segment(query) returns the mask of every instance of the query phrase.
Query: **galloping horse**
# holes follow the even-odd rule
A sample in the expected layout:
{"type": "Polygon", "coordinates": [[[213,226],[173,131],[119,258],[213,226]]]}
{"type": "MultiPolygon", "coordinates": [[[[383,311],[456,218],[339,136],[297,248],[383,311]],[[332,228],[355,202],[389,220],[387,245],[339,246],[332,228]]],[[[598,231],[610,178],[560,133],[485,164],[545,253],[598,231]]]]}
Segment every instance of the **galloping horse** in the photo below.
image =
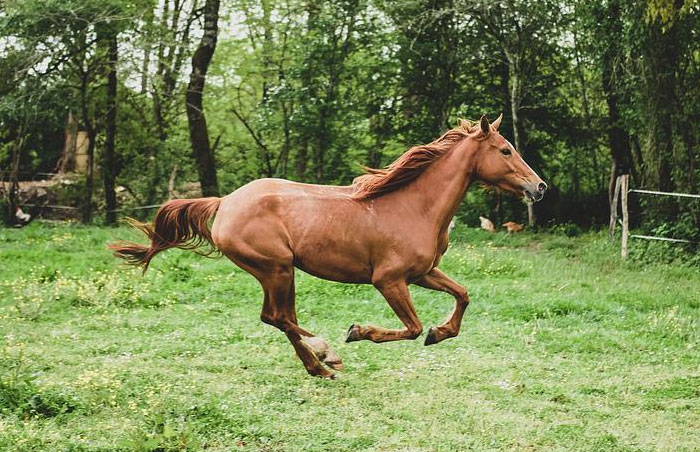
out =
{"type": "Polygon", "coordinates": [[[457,300],[452,314],[443,324],[429,329],[425,344],[434,344],[457,335],[470,298],[466,289],[439,270],[437,266],[448,245],[448,228],[470,184],[480,181],[533,201],[541,199],[547,187],[540,177],[527,165],[511,144],[498,133],[502,115],[492,125],[484,115],[477,125],[465,121],[430,144],[413,147],[385,169],[369,169],[349,186],[327,186],[304,184],[278,179],[258,179],[221,198],[214,197],[166,202],[156,213],[153,224],[134,223],[151,239],[150,247],[124,242],[110,245],[117,256],[146,269],[154,255],[168,248],[193,249],[207,242],[258,280],[264,291],[261,321],[276,327],[285,333],[309,374],[329,378],[334,376],[322,363],[335,370],[343,369],[342,361],[326,342],[298,325],[295,307],[294,266],[320,278],[347,283],[371,283],[381,293],[406,328],[390,329],[377,326],[353,324],[347,332],[346,342],[362,340],[381,342],[418,338],[423,329],[410,297],[408,285],[413,284],[451,294],[457,300]],[[213,216],[214,221],[210,231],[208,223],[213,216]]]}

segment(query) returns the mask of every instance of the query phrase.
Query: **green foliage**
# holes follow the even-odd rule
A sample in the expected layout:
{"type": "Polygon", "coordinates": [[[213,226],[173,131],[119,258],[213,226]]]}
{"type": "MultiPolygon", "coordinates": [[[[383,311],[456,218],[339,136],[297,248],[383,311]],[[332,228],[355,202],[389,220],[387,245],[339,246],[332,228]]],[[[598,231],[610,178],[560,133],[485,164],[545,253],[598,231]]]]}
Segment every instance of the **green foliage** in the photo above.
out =
{"type": "Polygon", "coordinates": [[[71,412],[77,407],[74,399],[58,390],[43,388],[36,384],[37,374],[32,368],[31,364],[25,355],[23,343],[12,343],[12,336],[7,336],[0,357],[0,413],[14,415],[22,418],[41,417],[48,418],[71,412]]]}
{"type": "MultiPolygon", "coordinates": [[[[700,75],[697,62],[700,22],[697,2],[609,0],[594,2],[513,0],[503,3],[484,1],[290,0],[264,2],[235,1],[222,3],[219,39],[204,93],[205,110],[223,192],[231,191],[258,177],[280,177],[318,183],[349,184],[363,165],[378,167],[388,164],[409,147],[432,140],[462,117],[505,114],[501,132],[513,142],[517,133],[525,159],[549,182],[551,192],[536,208],[540,224],[574,223],[583,227],[607,223],[606,193],[610,174],[610,130],[614,126],[625,132],[633,153],[633,186],[697,192],[700,175],[697,152],[700,134],[696,119],[700,110],[700,75]],[[617,99],[615,118],[609,99],[617,99]]],[[[63,144],[63,130],[68,110],[80,118],[80,129],[95,129],[97,162],[101,162],[106,111],[106,51],[99,38],[107,27],[118,32],[120,47],[117,110],[117,184],[125,187],[119,203],[125,207],[154,204],[173,196],[196,196],[198,176],[190,148],[183,102],[194,38],[201,32],[201,5],[194,1],[112,0],[18,0],[7,3],[0,15],[0,36],[7,37],[0,51],[0,168],[8,168],[14,143],[22,143],[20,167],[24,175],[54,170],[63,144]],[[168,189],[172,174],[174,194],[168,189]]],[[[492,195],[470,193],[474,205],[459,212],[471,225],[480,214],[523,222],[525,206],[492,195]]],[[[682,223],[685,230],[698,230],[698,209],[650,203],[639,206],[661,223],[682,223]]],[[[84,192],[65,197],[71,205],[86,204],[84,192]]]]}
{"type": "MultiPolygon", "coordinates": [[[[697,249],[697,244],[692,244],[670,243],[660,241],[645,240],[635,241],[635,245],[631,252],[632,259],[640,262],[651,263],[660,262],[693,267],[700,265],[700,254],[697,249]]],[[[664,237],[669,228],[659,227],[656,230],[660,237],[664,237]]]]}
{"type": "Polygon", "coordinates": [[[575,237],[579,235],[583,232],[581,228],[577,225],[572,223],[565,223],[556,225],[550,229],[552,233],[564,235],[568,237],[575,237]]]}
{"type": "Polygon", "coordinates": [[[120,446],[134,452],[165,452],[201,450],[200,442],[196,440],[192,431],[183,418],[173,418],[173,411],[163,410],[159,412],[157,408],[149,410],[148,414],[143,416],[138,427],[130,433],[129,437],[119,443],[120,446]]]}

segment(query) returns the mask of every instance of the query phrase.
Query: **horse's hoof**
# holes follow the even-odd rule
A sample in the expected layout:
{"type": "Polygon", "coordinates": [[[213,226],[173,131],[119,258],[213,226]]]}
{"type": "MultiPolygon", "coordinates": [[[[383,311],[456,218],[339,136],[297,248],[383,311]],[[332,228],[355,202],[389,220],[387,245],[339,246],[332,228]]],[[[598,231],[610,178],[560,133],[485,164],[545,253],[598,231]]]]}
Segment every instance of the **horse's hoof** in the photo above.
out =
{"type": "Polygon", "coordinates": [[[307,369],[307,372],[310,376],[315,377],[327,379],[336,379],[335,374],[326,369],[321,366],[317,368],[315,368],[307,369]]]}
{"type": "Polygon", "coordinates": [[[325,365],[335,370],[344,370],[344,366],[341,359],[337,353],[330,348],[328,354],[322,359],[325,365]]]}
{"type": "Polygon", "coordinates": [[[325,364],[331,368],[335,370],[340,371],[344,370],[344,366],[342,362],[340,361],[324,361],[325,364]]]}
{"type": "Polygon", "coordinates": [[[332,380],[336,380],[337,378],[335,374],[331,372],[326,373],[318,374],[317,374],[313,376],[318,377],[323,379],[332,380]]]}
{"type": "Polygon", "coordinates": [[[358,341],[362,339],[360,335],[360,326],[356,324],[352,324],[349,328],[347,333],[345,343],[351,342],[358,341]]]}
{"type": "Polygon", "coordinates": [[[437,337],[437,333],[438,331],[436,327],[431,327],[429,330],[424,343],[425,346],[432,345],[438,343],[437,337]]]}

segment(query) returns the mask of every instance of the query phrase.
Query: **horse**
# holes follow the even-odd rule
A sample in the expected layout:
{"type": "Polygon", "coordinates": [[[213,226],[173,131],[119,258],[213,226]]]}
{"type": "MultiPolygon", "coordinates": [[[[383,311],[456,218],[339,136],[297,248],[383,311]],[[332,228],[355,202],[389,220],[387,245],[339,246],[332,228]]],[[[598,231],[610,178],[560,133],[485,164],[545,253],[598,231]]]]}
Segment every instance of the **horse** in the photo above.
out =
{"type": "Polygon", "coordinates": [[[342,370],[344,366],[339,356],[326,341],[299,326],[295,306],[295,268],[320,278],[345,283],[371,284],[380,292],[405,327],[398,330],[372,325],[351,324],[345,342],[367,340],[377,343],[418,338],[424,330],[408,292],[410,284],[450,294],[456,299],[454,309],[446,322],[428,329],[424,345],[435,344],[458,335],[463,316],[470,302],[467,290],[440,270],[438,265],[448,246],[449,226],[469,186],[477,180],[520,197],[540,201],[547,188],[545,182],[527,165],[518,152],[498,131],[502,115],[492,123],[483,115],[478,123],[465,120],[429,144],[414,146],[384,169],[369,169],[347,186],[314,185],[273,178],[258,179],[221,198],[176,199],[166,202],[156,213],[152,224],[131,222],[150,238],[150,246],[127,242],[109,244],[115,255],[146,271],[152,258],[161,251],[171,248],[194,249],[207,244],[256,278],[264,292],[260,320],[284,332],[308,373],[313,376],[334,378],[333,370],[342,370]]]}

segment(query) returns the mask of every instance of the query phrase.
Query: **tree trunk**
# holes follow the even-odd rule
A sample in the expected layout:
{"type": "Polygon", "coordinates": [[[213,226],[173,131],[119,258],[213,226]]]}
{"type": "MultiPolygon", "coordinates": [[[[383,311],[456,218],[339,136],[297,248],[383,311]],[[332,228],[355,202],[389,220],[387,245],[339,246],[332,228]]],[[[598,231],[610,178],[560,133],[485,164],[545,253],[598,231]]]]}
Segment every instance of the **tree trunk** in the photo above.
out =
{"type": "Polygon", "coordinates": [[[97,132],[90,116],[88,94],[88,89],[89,75],[87,71],[81,73],[81,86],[80,90],[81,106],[81,113],[83,125],[87,133],[88,140],[87,157],[87,163],[83,196],[82,215],[82,222],[89,223],[92,219],[92,201],[94,178],[94,158],[95,140],[97,132]]]}
{"type": "MultiPolygon", "coordinates": [[[[649,22],[648,39],[645,47],[647,67],[647,88],[648,108],[646,109],[649,138],[649,145],[647,163],[646,171],[656,171],[648,180],[654,180],[658,189],[662,191],[673,192],[675,187],[672,170],[677,163],[674,154],[674,128],[673,124],[676,119],[678,103],[675,91],[679,52],[677,20],[673,19],[665,25],[659,17],[649,22]]],[[[652,207],[659,221],[674,221],[677,216],[678,202],[673,198],[658,197],[652,200],[652,207]]],[[[672,15],[674,19],[680,6],[676,0],[672,15]]]]}
{"type": "Polygon", "coordinates": [[[309,141],[307,136],[302,137],[296,157],[296,171],[297,179],[301,181],[305,180],[307,170],[308,154],[309,141]]]}
{"type": "MultiPolygon", "coordinates": [[[[608,107],[609,126],[608,139],[610,146],[612,158],[614,163],[615,173],[613,177],[624,174],[630,174],[633,168],[632,158],[629,135],[626,130],[622,127],[621,120],[617,106],[617,95],[606,89],[606,100],[608,107]]],[[[605,86],[605,75],[603,78],[605,86]]]]}
{"type": "Polygon", "coordinates": [[[19,205],[19,179],[21,156],[24,148],[25,138],[24,126],[20,124],[17,137],[12,146],[12,152],[10,172],[9,204],[8,205],[7,217],[9,224],[14,224],[17,222],[16,213],[17,208],[19,205]]]}
{"type": "Polygon", "coordinates": [[[55,171],[58,173],[63,173],[73,171],[75,168],[76,151],[78,127],[78,120],[73,116],[72,111],[69,110],[69,112],[65,130],[65,138],[63,150],[55,171]]]}
{"type": "Polygon", "coordinates": [[[614,64],[618,50],[618,40],[622,33],[622,23],[620,15],[620,6],[617,1],[611,0],[608,5],[605,17],[608,22],[604,28],[609,42],[604,43],[606,47],[602,56],[602,84],[608,108],[608,137],[613,161],[608,192],[612,204],[616,180],[619,175],[628,174],[633,170],[633,162],[629,134],[623,126],[618,107],[620,101],[617,86],[614,80],[615,69],[614,64]]]}
{"type": "Polygon", "coordinates": [[[654,82],[651,88],[652,102],[650,112],[654,112],[650,126],[652,152],[656,154],[658,185],[660,191],[673,191],[674,186],[671,171],[673,159],[673,129],[672,125],[675,111],[675,68],[677,63],[675,45],[673,38],[673,27],[664,33],[659,25],[654,25],[652,33],[653,41],[657,43],[659,47],[652,69],[654,82]]]}
{"type": "MultiPolygon", "coordinates": [[[[519,69],[520,63],[519,56],[505,53],[508,60],[510,88],[510,98],[513,133],[514,145],[517,151],[524,155],[525,150],[524,135],[522,121],[520,114],[520,108],[522,100],[522,94],[521,77],[519,69]]],[[[527,210],[528,214],[528,226],[534,227],[536,220],[536,215],[534,209],[534,204],[531,200],[526,199],[527,210]]]]}
{"type": "Polygon", "coordinates": [[[102,169],[104,184],[106,207],[106,225],[112,225],[116,223],[116,214],[117,202],[115,188],[115,180],[117,174],[115,144],[116,132],[117,88],[118,34],[114,29],[110,29],[106,38],[108,41],[108,52],[109,66],[107,86],[107,99],[106,130],[105,145],[103,154],[102,169]]]}
{"type": "Polygon", "coordinates": [[[369,168],[379,168],[382,156],[382,148],[384,145],[384,122],[381,116],[380,105],[376,104],[371,107],[372,112],[369,118],[369,133],[375,137],[374,144],[368,151],[366,163],[369,168]]]}
{"type": "Polygon", "coordinates": [[[521,81],[518,69],[518,64],[515,57],[509,57],[509,79],[511,84],[510,89],[510,101],[513,131],[513,136],[515,148],[522,154],[524,151],[524,146],[522,133],[522,125],[519,111],[521,102],[521,81]]]}
{"type": "Polygon", "coordinates": [[[329,104],[331,99],[325,99],[326,105],[322,106],[319,111],[319,119],[317,133],[316,151],[314,157],[314,165],[315,179],[316,183],[322,183],[324,180],[324,162],[325,156],[330,144],[328,120],[328,116],[331,114],[329,104]]]}
{"type": "Polygon", "coordinates": [[[83,223],[90,223],[92,220],[92,200],[94,180],[94,155],[96,131],[92,124],[86,124],[88,139],[87,160],[87,164],[85,184],[83,206],[82,219],[83,223]]]}
{"type": "Polygon", "coordinates": [[[153,35],[154,8],[150,7],[146,12],[144,19],[145,22],[142,31],[143,35],[146,36],[143,52],[143,61],[142,59],[140,90],[141,94],[145,95],[148,91],[149,83],[149,79],[150,65],[152,49],[152,44],[151,40],[153,35]]]}
{"type": "Polygon", "coordinates": [[[291,147],[291,135],[288,111],[284,99],[281,103],[281,107],[283,122],[284,141],[281,153],[277,164],[278,172],[282,178],[287,178],[288,164],[289,155],[291,147]]]}
{"type": "Polygon", "coordinates": [[[357,17],[358,1],[353,1],[347,5],[346,15],[347,23],[346,37],[343,42],[339,42],[345,24],[343,23],[333,41],[332,55],[327,63],[328,67],[328,80],[322,105],[319,111],[319,118],[316,136],[316,151],[314,157],[315,174],[317,183],[322,183],[328,176],[324,174],[326,157],[333,143],[333,137],[331,128],[333,120],[337,114],[336,100],[339,94],[339,87],[350,48],[357,17]]]}
{"type": "MultiPolygon", "coordinates": [[[[304,106],[305,101],[308,105],[308,99],[313,99],[319,97],[317,92],[318,86],[313,80],[317,70],[315,62],[313,58],[310,46],[307,44],[305,49],[306,57],[301,69],[300,78],[300,92],[304,93],[300,101],[300,110],[302,114],[306,114],[305,110],[310,106],[304,106]]],[[[296,155],[295,163],[297,180],[305,181],[307,176],[309,157],[314,151],[311,147],[313,128],[310,126],[309,121],[305,121],[299,132],[299,138],[298,151],[296,155]]],[[[318,27],[318,5],[312,0],[308,0],[305,5],[307,16],[305,35],[308,40],[318,27]]]]}
{"type": "Polygon", "coordinates": [[[189,126],[190,139],[198,169],[200,183],[203,196],[218,196],[219,192],[214,155],[211,149],[203,107],[202,94],[205,84],[205,79],[209,64],[216,48],[218,29],[219,0],[206,0],[204,8],[204,33],[197,49],[192,58],[192,70],[186,94],[186,107],[189,126]]]}

